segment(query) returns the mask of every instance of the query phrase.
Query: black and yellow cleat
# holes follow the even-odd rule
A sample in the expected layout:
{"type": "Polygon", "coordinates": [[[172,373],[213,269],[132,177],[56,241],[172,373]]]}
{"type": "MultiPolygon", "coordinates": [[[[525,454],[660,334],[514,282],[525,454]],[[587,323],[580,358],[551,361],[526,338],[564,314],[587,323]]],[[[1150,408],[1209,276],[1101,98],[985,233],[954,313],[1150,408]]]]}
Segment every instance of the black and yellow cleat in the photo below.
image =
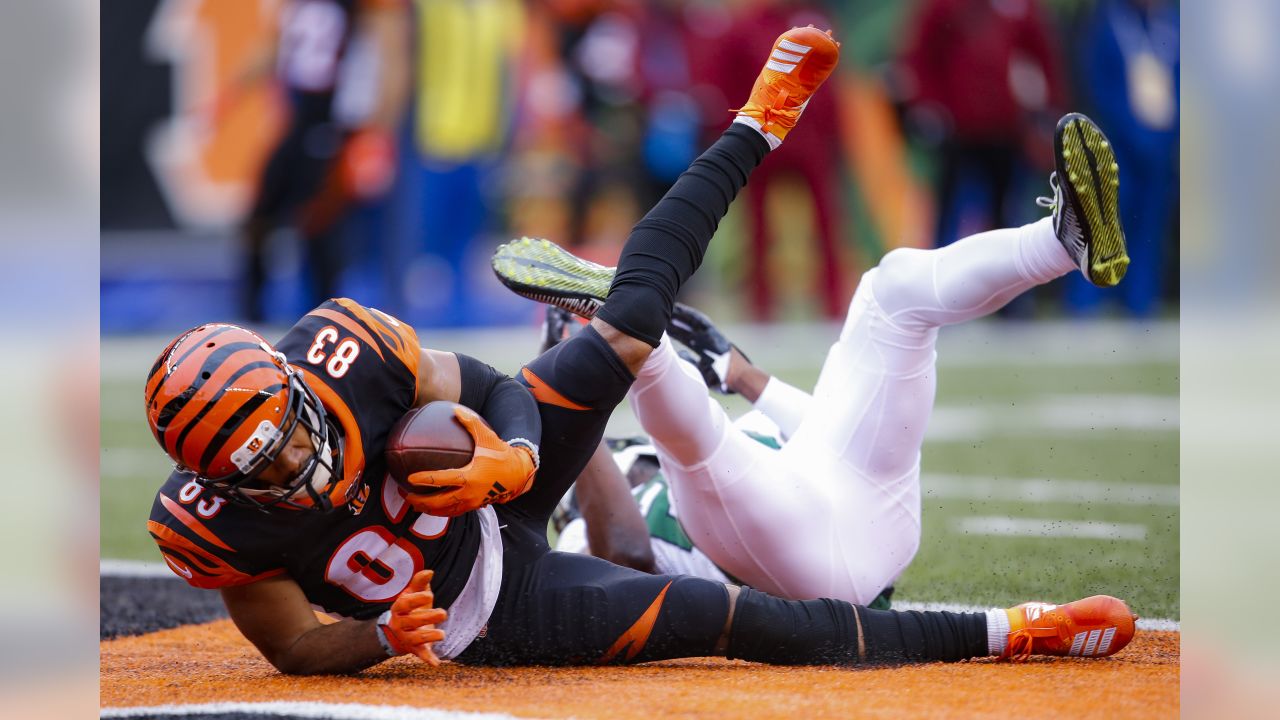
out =
{"type": "Polygon", "coordinates": [[[1118,204],[1119,168],[1109,142],[1099,127],[1087,117],[1078,113],[1069,113],[1059,120],[1055,135],[1056,171],[1049,177],[1055,198],[1041,198],[1036,202],[1053,210],[1054,228],[1058,238],[1087,279],[1097,287],[1110,287],[1118,284],[1125,275],[1130,259],[1127,253],[1118,204]]]}
{"type": "Polygon", "coordinates": [[[577,257],[548,240],[523,237],[498,246],[491,260],[491,265],[500,282],[515,293],[538,302],[556,306],[590,320],[604,303],[615,273],[615,268],[606,267],[577,257]]]}

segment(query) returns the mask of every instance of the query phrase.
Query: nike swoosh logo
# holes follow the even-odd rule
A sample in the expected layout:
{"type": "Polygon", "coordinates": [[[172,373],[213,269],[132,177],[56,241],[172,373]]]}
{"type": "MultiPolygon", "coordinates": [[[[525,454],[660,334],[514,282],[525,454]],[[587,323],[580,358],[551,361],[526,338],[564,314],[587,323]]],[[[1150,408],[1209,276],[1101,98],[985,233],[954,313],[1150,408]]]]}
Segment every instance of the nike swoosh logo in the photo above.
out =
{"type": "Polygon", "coordinates": [[[635,623],[616,640],[599,660],[597,664],[607,664],[613,661],[618,654],[625,650],[624,662],[629,662],[637,656],[643,649],[650,635],[658,617],[668,589],[673,581],[669,581],[663,588],[651,604],[635,623]]]}
{"type": "Polygon", "coordinates": [[[188,568],[178,563],[165,554],[164,558],[167,564],[177,573],[188,579],[193,578],[193,572],[188,568]]]}
{"type": "Polygon", "coordinates": [[[586,411],[592,408],[571,401],[548,385],[539,377],[527,368],[522,368],[522,376],[534,398],[540,403],[578,411],[586,411]]]}

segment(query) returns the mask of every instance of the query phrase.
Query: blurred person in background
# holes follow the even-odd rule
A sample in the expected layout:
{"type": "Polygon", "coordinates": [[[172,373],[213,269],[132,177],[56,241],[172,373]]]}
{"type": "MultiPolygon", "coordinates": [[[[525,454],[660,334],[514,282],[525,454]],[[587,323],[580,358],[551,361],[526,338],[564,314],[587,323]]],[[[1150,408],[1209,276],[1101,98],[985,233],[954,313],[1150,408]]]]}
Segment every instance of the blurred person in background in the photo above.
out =
{"type": "Polygon", "coordinates": [[[493,246],[477,247],[495,228],[491,225],[498,212],[501,161],[509,143],[520,59],[525,43],[525,10],[520,0],[411,0],[415,11],[414,79],[411,121],[401,159],[401,176],[394,191],[387,264],[397,283],[390,305],[401,311],[411,323],[454,326],[481,323],[486,314],[478,298],[470,269],[486,257],[493,246]]]}
{"type": "Polygon", "coordinates": [[[215,116],[245,90],[272,73],[289,103],[289,123],[262,171],[254,202],[243,227],[246,260],[241,312],[253,323],[264,320],[264,291],[267,281],[267,247],[272,232],[285,225],[295,228],[302,237],[310,267],[310,298],[335,296],[344,258],[336,223],[353,203],[378,197],[387,192],[394,178],[394,134],[403,116],[408,87],[409,23],[407,0],[287,0],[279,6],[276,41],[251,58],[213,108],[215,116]]]}
{"type": "Polygon", "coordinates": [[[1179,134],[1179,10],[1176,4],[1162,0],[1101,0],[1086,19],[1077,44],[1082,91],[1093,112],[1115,140],[1115,151],[1126,172],[1119,199],[1121,213],[1134,231],[1129,240],[1135,268],[1120,289],[1104,291],[1074,279],[1067,286],[1066,299],[1069,310],[1080,314],[1095,311],[1107,296],[1119,300],[1130,313],[1140,317],[1154,314],[1162,297],[1165,259],[1175,242],[1169,231],[1177,195],[1177,165],[1179,134]]]}
{"type": "MultiPolygon", "coordinates": [[[[751,318],[766,322],[775,315],[775,293],[770,271],[770,252],[775,240],[765,202],[771,190],[792,177],[801,179],[812,200],[816,242],[814,292],[818,311],[826,318],[842,317],[846,302],[841,280],[843,276],[838,248],[847,222],[839,195],[841,149],[836,92],[815,96],[806,111],[806,121],[813,130],[797,138],[795,151],[776,158],[756,173],[746,191],[747,210],[751,224],[747,271],[751,318]]],[[[831,24],[824,11],[815,3],[798,0],[746,0],[728,35],[735,40],[719,47],[710,61],[709,75],[715,78],[727,97],[737,97],[746,92],[754,78],[754,64],[747,51],[766,42],[776,26],[812,24],[825,27],[831,24]]]]}
{"type": "Polygon", "coordinates": [[[908,130],[927,146],[937,147],[942,165],[937,180],[938,217],[935,243],[940,246],[977,231],[1014,224],[1005,209],[1019,170],[1028,159],[1038,168],[1048,168],[1051,160],[1045,154],[1054,119],[1066,104],[1058,48],[1038,0],[921,0],[907,31],[907,44],[900,69],[898,93],[907,104],[906,123],[908,130]],[[984,216],[977,227],[965,222],[961,200],[966,181],[977,183],[985,198],[984,216]]]}

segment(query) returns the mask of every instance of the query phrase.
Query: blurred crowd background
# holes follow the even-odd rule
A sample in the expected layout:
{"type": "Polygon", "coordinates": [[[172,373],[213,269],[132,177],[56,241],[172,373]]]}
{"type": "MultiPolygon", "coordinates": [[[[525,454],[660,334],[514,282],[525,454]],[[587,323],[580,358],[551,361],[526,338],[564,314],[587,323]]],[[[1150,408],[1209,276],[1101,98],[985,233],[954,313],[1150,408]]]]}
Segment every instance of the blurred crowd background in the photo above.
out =
{"type": "Polygon", "coordinates": [[[1047,314],[1161,316],[1177,311],[1179,6],[1165,0],[688,0],[132,0],[102,17],[102,330],[107,333],[173,330],[214,318],[285,325],[328,295],[351,295],[427,328],[523,323],[535,311],[488,279],[487,258],[495,244],[519,235],[548,237],[599,263],[613,264],[629,230],[744,102],[774,37],[793,24],[831,27],[844,46],[837,77],[808,106],[800,129],[759,169],[736,205],[687,297],[727,320],[766,321],[841,317],[860,274],[894,246],[930,247],[992,227],[1023,224],[1043,215],[1033,199],[1048,189],[1054,122],[1068,109],[1089,112],[1113,138],[1122,168],[1122,206],[1134,262],[1120,288],[1101,292],[1075,277],[1022,299],[1003,314],[1013,318],[1047,314]]]}

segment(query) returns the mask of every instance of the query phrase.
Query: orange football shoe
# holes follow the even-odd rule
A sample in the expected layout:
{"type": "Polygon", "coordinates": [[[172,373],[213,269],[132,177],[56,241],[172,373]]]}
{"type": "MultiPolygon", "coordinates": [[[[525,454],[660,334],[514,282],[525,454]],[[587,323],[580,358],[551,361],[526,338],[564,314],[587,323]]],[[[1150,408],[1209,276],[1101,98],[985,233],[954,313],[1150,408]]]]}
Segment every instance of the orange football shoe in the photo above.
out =
{"type": "Polygon", "coordinates": [[[999,657],[1020,662],[1032,655],[1091,657],[1105,657],[1117,653],[1131,641],[1135,633],[1135,622],[1138,618],[1129,609],[1124,601],[1110,596],[1097,595],[1063,605],[1056,605],[1038,602],[1028,602],[1006,610],[1010,624],[1007,649],[999,657]]]}
{"type": "Polygon", "coordinates": [[[775,43],[768,60],[755,82],[748,102],[742,107],[732,111],[739,113],[735,121],[750,125],[764,133],[772,149],[776,148],[795,125],[809,99],[828,77],[838,62],[840,44],[831,37],[831,30],[821,31],[811,25],[791,29],[781,35],[775,43]]]}

